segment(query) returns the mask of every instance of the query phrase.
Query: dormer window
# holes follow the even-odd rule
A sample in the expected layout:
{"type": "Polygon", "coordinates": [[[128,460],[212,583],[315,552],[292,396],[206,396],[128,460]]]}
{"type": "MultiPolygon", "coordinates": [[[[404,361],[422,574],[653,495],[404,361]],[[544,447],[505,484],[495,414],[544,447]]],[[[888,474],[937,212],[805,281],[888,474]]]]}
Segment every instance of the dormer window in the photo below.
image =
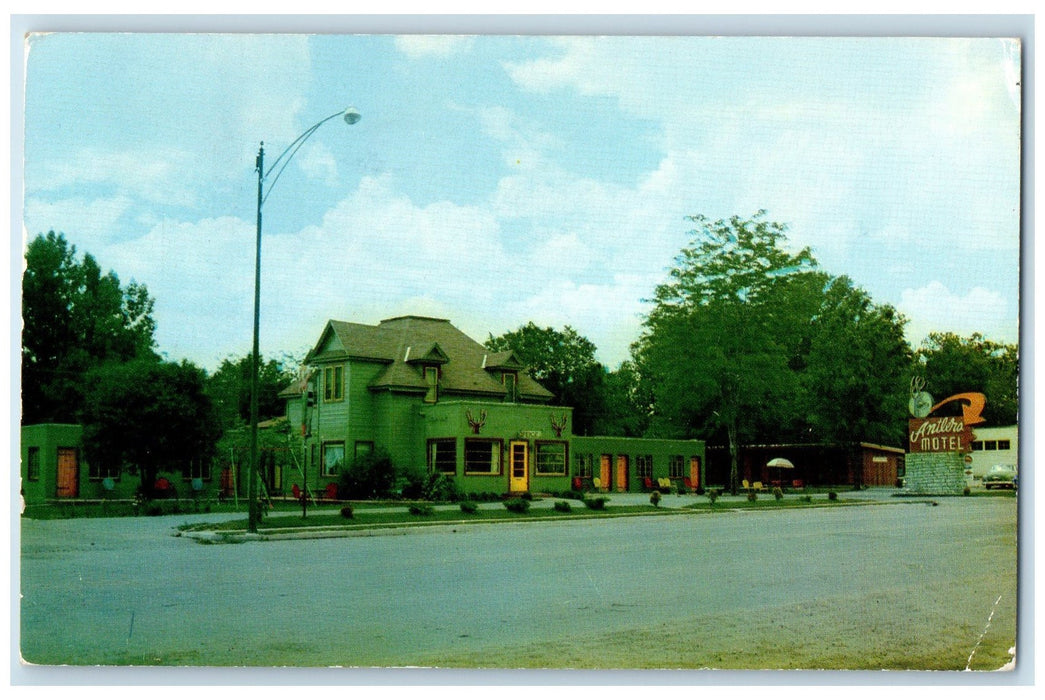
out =
{"type": "Polygon", "coordinates": [[[502,372],[501,378],[502,382],[506,389],[506,401],[511,402],[516,402],[518,398],[518,376],[517,372],[502,372]]]}
{"type": "Polygon", "coordinates": [[[436,403],[438,399],[438,388],[439,370],[438,366],[430,365],[426,365],[423,369],[425,383],[427,388],[424,400],[427,403],[436,403]]]}

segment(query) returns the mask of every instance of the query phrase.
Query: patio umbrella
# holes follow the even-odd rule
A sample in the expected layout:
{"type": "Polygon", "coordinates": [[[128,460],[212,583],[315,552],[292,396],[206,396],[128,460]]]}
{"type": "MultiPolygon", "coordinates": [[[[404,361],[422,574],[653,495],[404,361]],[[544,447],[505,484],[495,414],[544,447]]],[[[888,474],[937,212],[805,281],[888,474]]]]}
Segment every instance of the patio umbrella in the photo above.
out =
{"type": "Polygon", "coordinates": [[[794,464],[787,459],[778,457],[771,460],[766,465],[771,468],[776,468],[778,471],[778,481],[780,481],[780,477],[781,475],[779,470],[784,469],[794,469],[794,464]]]}

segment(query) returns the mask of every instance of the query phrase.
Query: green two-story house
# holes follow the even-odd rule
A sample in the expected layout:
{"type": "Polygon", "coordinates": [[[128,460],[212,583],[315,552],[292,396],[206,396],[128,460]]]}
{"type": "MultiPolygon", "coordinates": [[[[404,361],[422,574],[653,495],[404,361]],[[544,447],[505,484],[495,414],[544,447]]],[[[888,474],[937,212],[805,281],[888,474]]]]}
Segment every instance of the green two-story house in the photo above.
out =
{"type": "Polygon", "coordinates": [[[530,376],[525,365],[513,351],[493,353],[445,320],[411,315],[381,321],[377,326],[329,320],[306,359],[307,375],[280,394],[287,400],[287,420],[304,438],[302,477],[312,490],[321,491],[338,478],[339,470],[357,456],[377,449],[387,452],[397,467],[422,467],[451,475],[463,492],[556,492],[580,485],[606,490],[637,491],[649,487],[650,479],[671,478],[695,488],[702,481],[703,441],[581,437],[572,435],[572,408],[552,405],[552,395],[530,376]]]}

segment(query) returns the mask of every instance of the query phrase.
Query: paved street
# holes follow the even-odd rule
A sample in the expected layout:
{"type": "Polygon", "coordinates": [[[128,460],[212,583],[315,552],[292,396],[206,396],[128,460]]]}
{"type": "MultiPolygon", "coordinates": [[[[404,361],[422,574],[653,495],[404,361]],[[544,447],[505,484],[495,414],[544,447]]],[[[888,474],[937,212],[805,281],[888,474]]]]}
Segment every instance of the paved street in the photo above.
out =
{"type": "Polygon", "coordinates": [[[548,668],[963,668],[974,651],[972,668],[1002,667],[1015,640],[1016,580],[1016,500],[983,497],[938,499],[938,506],[896,498],[871,506],[624,518],[611,520],[426,527],[371,537],[205,545],[170,535],[173,525],[219,516],[22,521],[22,648],[25,659],[40,664],[543,667],[548,668]]]}

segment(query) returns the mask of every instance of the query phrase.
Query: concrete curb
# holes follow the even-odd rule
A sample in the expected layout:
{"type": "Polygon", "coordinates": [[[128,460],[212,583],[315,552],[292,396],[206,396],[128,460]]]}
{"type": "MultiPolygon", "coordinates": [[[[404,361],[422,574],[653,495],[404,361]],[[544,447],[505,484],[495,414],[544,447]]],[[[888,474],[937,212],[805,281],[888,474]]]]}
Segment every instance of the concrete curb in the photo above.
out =
{"type": "MultiPolygon", "coordinates": [[[[721,506],[715,510],[697,510],[681,507],[667,507],[653,512],[629,513],[601,512],[580,517],[576,515],[529,517],[523,516],[509,520],[448,520],[429,523],[405,520],[399,523],[390,523],[379,526],[327,525],[312,527],[299,527],[282,531],[278,527],[269,532],[249,533],[243,530],[223,531],[174,531],[173,536],[191,539],[203,544],[235,544],[250,542],[390,536],[411,534],[420,530],[429,531],[440,528],[456,532],[457,528],[469,528],[479,526],[500,526],[538,522],[634,517],[660,517],[672,515],[687,515],[704,516],[727,512],[732,513],[752,514],[766,512],[761,509],[735,508],[720,500],[721,506]]],[[[854,499],[839,503],[812,503],[796,507],[803,509],[811,508],[929,503],[923,499],[890,499],[886,500],[874,499],[854,499]]]]}

